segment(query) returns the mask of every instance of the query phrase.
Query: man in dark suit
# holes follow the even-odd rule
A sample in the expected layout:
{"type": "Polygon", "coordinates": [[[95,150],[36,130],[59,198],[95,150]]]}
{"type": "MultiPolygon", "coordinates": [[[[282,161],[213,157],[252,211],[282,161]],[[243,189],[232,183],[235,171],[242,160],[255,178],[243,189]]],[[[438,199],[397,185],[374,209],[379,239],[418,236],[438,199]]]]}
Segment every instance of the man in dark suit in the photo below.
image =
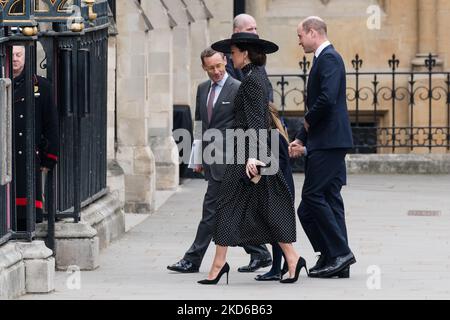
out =
{"type": "MultiPolygon", "coordinates": [[[[202,135],[209,129],[218,129],[221,133],[221,137],[226,138],[226,129],[231,129],[234,121],[234,99],[240,85],[239,81],[228,75],[225,68],[227,61],[223,54],[208,48],[201,53],[202,66],[211,79],[200,84],[197,90],[195,120],[202,123],[202,135]]],[[[196,237],[193,243],[182,259],[176,263],[167,267],[170,270],[185,273],[198,272],[205,253],[211,241],[215,222],[215,213],[218,194],[225,170],[227,161],[225,152],[219,152],[225,149],[226,142],[222,139],[220,144],[220,139],[213,142],[204,141],[202,145],[203,150],[210,144],[214,143],[216,153],[213,158],[220,161],[213,163],[203,156],[203,164],[193,170],[199,172],[204,171],[208,185],[203,204],[203,215],[198,227],[196,237]]],[[[269,266],[273,262],[265,246],[244,246],[245,251],[250,254],[254,269],[269,266]]]]}
{"type": "Polygon", "coordinates": [[[340,193],[342,186],[346,184],[346,171],[345,158],[347,151],[353,147],[352,133],[346,103],[346,72],[342,58],[327,39],[327,27],[324,21],[318,17],[309,17],[299,24],[298,29],[299,44],[304,48],[305,53],[314,53],[314,58],[308,81],[306,105],[307,109],[304,125],[297,134],[296,139],[290,146],[291,156],[296,157],[306,152],[305,171],[305,180],[302,192],[302,200],[298,212],[301,223],[315,251],[321,254],[316,266],[310,269],[310,276],[325,278],[335,277],[348,278],[350,265],[356,262],[355,258],[348,245],[348,241],[345,220],[344,204],[340,193]]]}

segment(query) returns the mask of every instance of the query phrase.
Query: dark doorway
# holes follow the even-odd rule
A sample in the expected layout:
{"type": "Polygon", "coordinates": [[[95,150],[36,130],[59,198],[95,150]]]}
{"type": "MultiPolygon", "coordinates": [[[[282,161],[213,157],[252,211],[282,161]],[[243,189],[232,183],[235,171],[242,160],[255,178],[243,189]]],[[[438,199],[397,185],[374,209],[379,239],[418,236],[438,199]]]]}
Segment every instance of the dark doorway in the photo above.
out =
{"type": "Polygon", "coordinates": [[[373,154],[377,153],[377,129],[375,123],[359,123],[358,126],[354,123],[352,123],[352,128],[354,144],[354,149],[348,153],[367,154],[373,154]]]}
{"type": "Polygon", "coordinates": [[[240,14],[245,13],[246,9],[246,1],[244,0],[234,0],[234,17],[240,14]]]}

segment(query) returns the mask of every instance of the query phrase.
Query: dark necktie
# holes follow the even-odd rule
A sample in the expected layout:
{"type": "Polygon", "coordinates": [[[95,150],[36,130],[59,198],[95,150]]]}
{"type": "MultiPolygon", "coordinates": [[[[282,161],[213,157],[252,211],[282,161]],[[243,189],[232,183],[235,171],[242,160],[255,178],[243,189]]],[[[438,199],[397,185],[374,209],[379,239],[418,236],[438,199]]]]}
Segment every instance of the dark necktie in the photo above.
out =
{"type": "Polygon", "coordinates": [[[209,124],[211,121],[213,111],[215,95],[215,88],[217,87],[217,83],[213,83],[211,87],[211,89],[209,97],[207,104],[208,122],[209,124]]]}

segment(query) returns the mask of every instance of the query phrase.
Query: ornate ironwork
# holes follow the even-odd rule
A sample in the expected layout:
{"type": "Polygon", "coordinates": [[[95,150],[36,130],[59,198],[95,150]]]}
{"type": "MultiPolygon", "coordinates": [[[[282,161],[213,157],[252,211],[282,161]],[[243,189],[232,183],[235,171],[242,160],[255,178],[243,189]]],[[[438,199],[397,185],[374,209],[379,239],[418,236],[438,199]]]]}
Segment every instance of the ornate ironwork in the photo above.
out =
{"type": "Polygon", "coordinates": [[[0,27],[5,26],[11,26],[32,27],[36,25],[36,22],[33,17],[34,7],[34,0],[15,0],[11,1],[0,1],[0,27]]]}
{"type": "Polygon", "coordinates": [[[65,21],[73,15],[72,5],[81,9],[81,0],[35,0],[35,4],[34,13],[36,20],[41,21],[57,22],[58,21],[65,21]]]}
{"type": "Polygon", "coordinates": [[[357,73],[362,66],[363,62],[364,61],[360,59],[359,54],[356,54],[355,59],[354,59],[351,61],[354,69],[357,73]]]}
{"type": "MultiPolygon", "coordinates": [[[[412,150],[416,148],[426,148],[430,151],[435,148],[445,148],[450,151],[450,72],[434,72],[436,62],[432,54],[429,55],[426,64],[428,71],[422,72],[398,72],[400,62],[395,54],[388,60],[389,72],[362,72],[363,60],[357,53],[354,59],[350,60],[353,72],[347,72],[347,82],[352,84],[347,87],[347,99],[352,125],[355,147],[354,152],[362,153],[382,151],[389,152],[388,148],[393,152],[412,150]],[[438,119],[433,116],[433,112],[438,112],[444,116],[438,119]]],[[[299,63],[300,70],[299,74],[282,74],[269,76],[274,84],[274,95],[275,103],[280,106],[284,114],[300,115],[304,114],[306,106],[306,90],[310,65],[304,56],[299,63]]]]}
{"type": "Polygon", "coordinates": [[[6,1],[2,0],[0,3],[0,27],[20,27],[23,34],[27,36],[32,36],[37,35],[38,31],[37,26],[39,22],[51,22],[57,27],[52,31],[61,32],[67,31],[82,32],[87,28],[103,26],[108,24],[108,0],[20,0],[6,1]]]}

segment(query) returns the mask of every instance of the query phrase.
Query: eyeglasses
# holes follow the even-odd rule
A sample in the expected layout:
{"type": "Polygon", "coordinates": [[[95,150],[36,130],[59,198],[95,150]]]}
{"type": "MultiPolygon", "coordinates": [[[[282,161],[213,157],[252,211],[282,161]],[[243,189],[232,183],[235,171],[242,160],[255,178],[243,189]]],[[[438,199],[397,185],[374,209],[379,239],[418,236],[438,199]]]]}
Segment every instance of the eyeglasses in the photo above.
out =
{"type": "Polygon", "coordinates": [[[218,64],[217,64],[213,66],[211,66],[205,67],[206,70],[212,72],[216,70],[217,69],[222,69],[226,66],[225,65],[224,63],[220,63],[218,64]]]}

